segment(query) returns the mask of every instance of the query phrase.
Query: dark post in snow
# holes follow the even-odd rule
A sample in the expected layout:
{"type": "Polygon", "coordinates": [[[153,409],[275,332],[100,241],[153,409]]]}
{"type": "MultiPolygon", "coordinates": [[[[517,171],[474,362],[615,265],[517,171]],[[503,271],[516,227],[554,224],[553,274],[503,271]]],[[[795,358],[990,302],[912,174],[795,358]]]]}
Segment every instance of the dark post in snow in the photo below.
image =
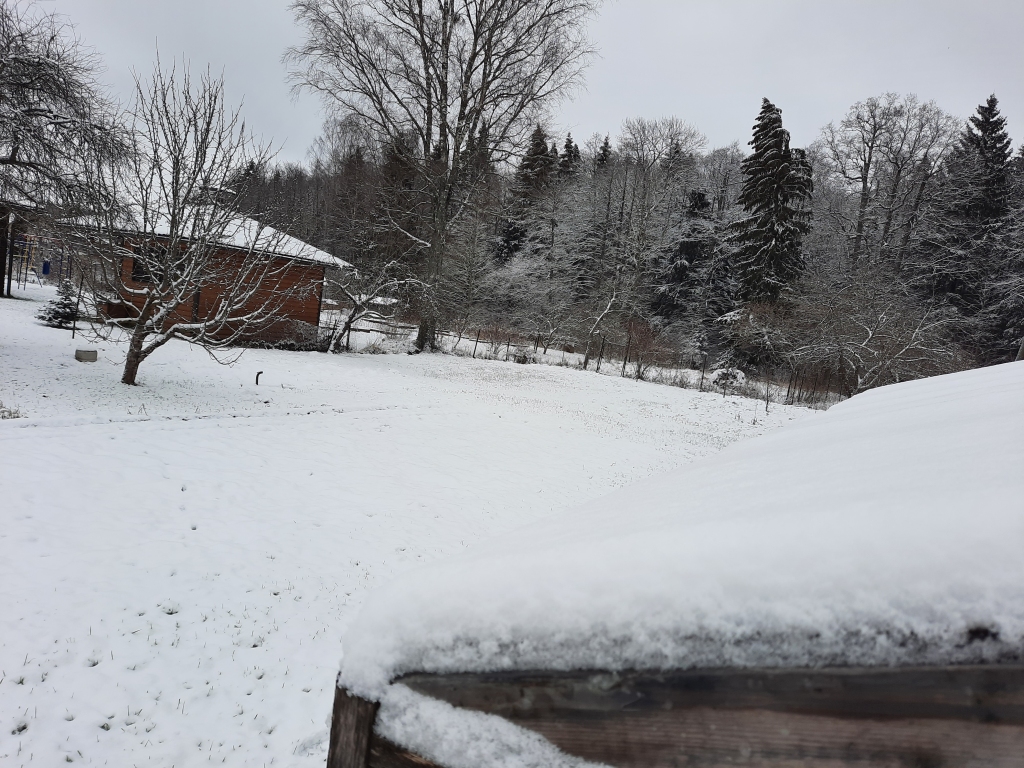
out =
{"type": "Polygon", "coordinates": [[[369,758],[370,742],[376,715],[379,704],[352,695],[336,683],[327,760],[327,768],[367,768],[369,758]]]}

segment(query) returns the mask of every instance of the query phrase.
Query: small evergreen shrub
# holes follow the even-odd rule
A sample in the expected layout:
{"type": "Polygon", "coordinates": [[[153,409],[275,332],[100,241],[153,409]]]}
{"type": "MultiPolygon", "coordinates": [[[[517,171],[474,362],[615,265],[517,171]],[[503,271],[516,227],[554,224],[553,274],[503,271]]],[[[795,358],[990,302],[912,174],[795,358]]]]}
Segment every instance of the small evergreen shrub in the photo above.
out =
{"type": "Polygon", "coordinates": [[[79,318],[78,299],[75,289],[71,282],[63,279],[58,289],[58,296],[46,304],[37,315],[38,319],[48,326],[58,328],[69,328],[79,318]]]}

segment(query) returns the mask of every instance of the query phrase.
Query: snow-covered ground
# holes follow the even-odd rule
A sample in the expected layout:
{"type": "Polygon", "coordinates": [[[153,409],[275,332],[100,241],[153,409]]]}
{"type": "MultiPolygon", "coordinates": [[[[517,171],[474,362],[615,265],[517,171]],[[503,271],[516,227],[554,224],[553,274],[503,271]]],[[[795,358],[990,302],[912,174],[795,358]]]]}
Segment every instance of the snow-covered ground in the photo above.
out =
{"type": "Polygon", "coordinates": [[[541,746],[517,748],[525,736],[482,716],[442,705],[391,681],[404,673],[518,670],[598,670],[751,667],[873,666],[1022,663],[1024,647],[1024,363],[1017,362],[875,389],[846,401],[819,417],[734,446],[696,462],[474,546],[468,551],[404,575],[370,594],[345,636],[341,683],[352,692],[382,701],[376,728],[394,741],[445,766],[473,768],[481,740],[489,742],[493,765],[517,768],[552,764],[541,746]],[[473,742],[459,736],[475,728],[473,742]]]}
{"type": "Polygon", "coordinates": [[[28,287],[20,301],[0,300],[0,401],[26,418],[0,421],[0,766],[54,765],[67,761],[110,766],[321,765],[342,635],[367,590],[417,565],[459,552],[481,538],[539,520],[647,476],[668,470],[794,419],[821,419],[816,412],[758,402],[564,369],[433,355],[330,355],[250,350],[232,367],[220,366],[199,349],[173,342],[142,364],[138,388],[118,384],[122,351],[113,343],[88,344],[32,319],[52,290],[28,287]],[[76,363],[72,351],[87,346],[99,349],[99,363],[76,363]]]}

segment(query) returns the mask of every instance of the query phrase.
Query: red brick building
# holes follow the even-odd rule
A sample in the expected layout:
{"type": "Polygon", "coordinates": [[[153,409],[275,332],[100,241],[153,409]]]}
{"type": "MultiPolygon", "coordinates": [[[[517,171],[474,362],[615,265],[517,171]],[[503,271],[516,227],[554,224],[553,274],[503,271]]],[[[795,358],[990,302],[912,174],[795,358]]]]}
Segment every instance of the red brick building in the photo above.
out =
{"type": "MultiPolygon", "coordinates": [[[[250,304],[254,311],[260,307],[273,306],[273,319],[260,325],[258,331],[246,334],[246,339],[274,343],[291,341],[300,342],[315,340],[320,321],[327,270],[351,268],[348,263],[300,240],[248,219],[241,219],[225,235],[210,258],[217,263],[216,274],[223,276],[223,283],[208,279],[185,301],[179,302],[170,319],[175,322],[193,322],[212,317],[228,286],[246,273],[245,264],[257,252],[261,258],[270,257],[273,278],[262,280],[238,314],[245,314],[250,304]]],[[[112,300],[100,307],[100,313],[111,318],[132,318],[133,312],[129,305],[140,311],[145,301],[144,290],[159,281],[157,276],[151,275],[142,259],[125,255],[114,268],[118,273],[112,282],[120,286],[121,301],[112,300]]],[[[122,233],[124,250],[138,253],[145,243],[161,242],[159,234],[145,238],[133,233],[122,233]]]]}

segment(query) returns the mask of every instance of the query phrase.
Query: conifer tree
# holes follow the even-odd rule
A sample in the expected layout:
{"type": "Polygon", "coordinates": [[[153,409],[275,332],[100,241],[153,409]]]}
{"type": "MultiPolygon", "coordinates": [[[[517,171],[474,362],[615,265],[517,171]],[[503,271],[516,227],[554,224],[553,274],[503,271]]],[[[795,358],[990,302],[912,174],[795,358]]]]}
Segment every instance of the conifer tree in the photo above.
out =
{"type": "Polygon", "coordinates": [[[977,161],[976,193],[972,202],[973,213],[980,219],[991,219],[1002,215],[1006,212],[1009,183],[1009,165],[1012,154],[1011,140],[1006,130],[1006,119],[1000,114],[997,97],[993,94],[987,99],[986,103],[977,107],[976,115],[972,116],[962,136],[962,149],[977,161]]]}
{"type": "Polygon", "coordinates": [[[612,155],[612,151],[608,134],[606,135],[596,156],[596,163],[599,168],[605,167],[610,162],[612,155]]]}
{"type": "Polygon", "coordinates": [[[556,161],[553,163],[547,141],[547,133],[538,125],[531,134],[529,147],[523,157],[516,172],[516,185],[521,193],[527,196],[544,188],[548,183],[554,166],[557,162],[557,146],[555,150],[556,161]]]}
{"type": "Polygon", "coordinates": [[[528,221],[535,205],[550,184],[559,162],[557,147],[553,142],[549,148],[547,135],[539,123],[531,134],[528,148],[516,169],[515,180],[495,254],[499,262],[506,262],[521,250],[528,237],[528,221]]]}
{"type": "Polygon", "coordinates": [[[78,304],[78,299],[75,288],[69,280],[63,280],[60,284],[57,297],[46,304],[37,315],[37,319],[49,326],[59,328],[69,328],[77,318],[79,313],[78,304]]]}
{"type": "Polygon", "coordinates": [[[550,169],[558,169],[560,164],[560,157],[556,141],[552,141],[549,151],[550,165],[550,169]]]}
{"type": "Polygon", "coordinates": [[[801,238],[810,231],[810,211],[808,207],[813,188],[810,167],[802,150],[792,150],[789,145],[790,135],[783,127],[780,109],[764,98],[750,144],[755,151],[741,163],[745,180],[738,200],[749,216],[737,223],[734,241],[738,246],[735,258],[741,286],[741,295],[745,300],[775,302],[782,291],[802,270],[801,238]]]}
{"type": "Polygon", "coordinates": [[[570,175],[578,169],[582,161],[582,156],[579,147],[574,141],[570,133],[568,133],[565,140],[559,164],[559,173],[562,175],[570,175]]]}
{"type": "Polygon", "coordinates": [[[924,299],[940,303],[949,315],[952,332],[963,345],[988,363],[1012,359],[1019,347],[1024,304],[1019,297],[1019,270],[1020,214],[1024,209],[1024,197],[1015,194],[1015,163],[1004,117],[999,114],[998,101],[993,94],[977,109],[964,128],[959,143],[945,165],[942,184],[925,221],[923,238],[913,257],[914,278],[924,299]]]}

